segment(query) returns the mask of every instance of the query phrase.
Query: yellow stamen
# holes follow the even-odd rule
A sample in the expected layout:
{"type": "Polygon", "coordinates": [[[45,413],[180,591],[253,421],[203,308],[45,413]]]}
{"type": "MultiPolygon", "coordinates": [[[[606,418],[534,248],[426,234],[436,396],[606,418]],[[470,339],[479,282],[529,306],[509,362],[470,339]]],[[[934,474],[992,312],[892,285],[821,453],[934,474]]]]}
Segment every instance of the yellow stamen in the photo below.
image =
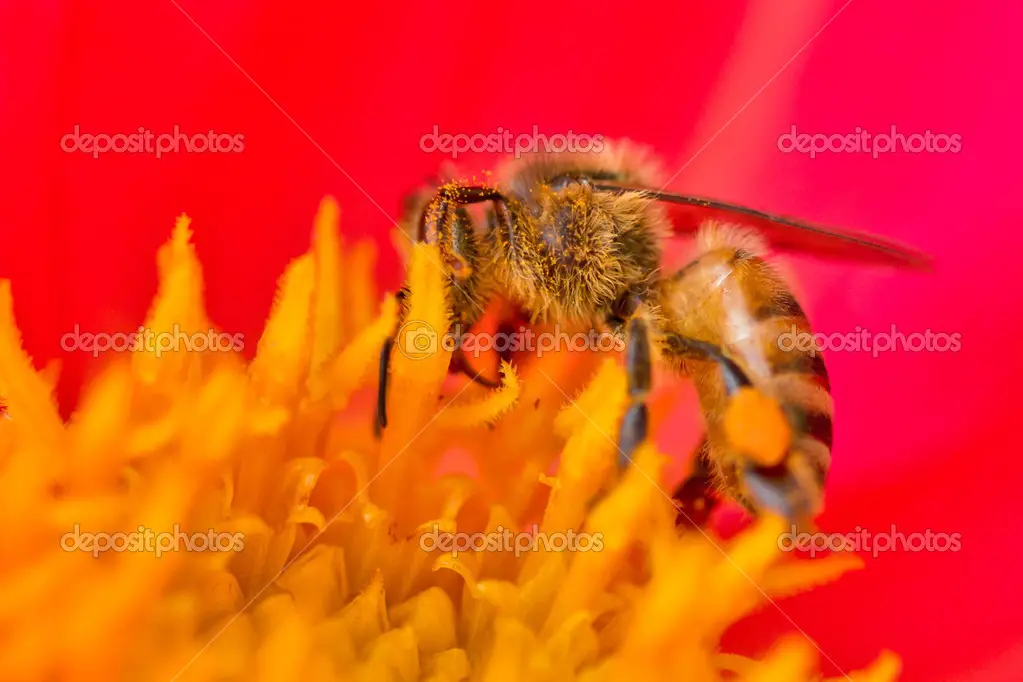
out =
{"type": "MultiPolygon", "coordinates": [[[[777,543],[786,525],[769,516],[732,540],[676,529],[660,451],[646,443],[624,475],[616,475],[616,430],[627,403],[625,374],[617,362],[582,353],[553,354],[502,369],[502,387],[489,393],[447,377],[450,353],[441,342],[424,354],[404,352],[396,338],[388,396],[388,426],[378,442],[372,432],[378,353],[399,322],[393,295],[377,296],[367,244],[341,248],[337,205],[327,198],[316,217],[311,250],[288,265],[252,363],[234,351],[142,350],[110,363],[88,387],[70,423],[62,423],[52,394],[54,370],[36,371],[19,344],[8,283],[0,281],[0,392],[12,414],[0,426],[0,661],[5,678],[160,682],[380,680],[450,682],[671,680],[773,682],[816,680],[817,650],[801,636],[784,640],[760,662],[719,652],[723,631],[772,597],[791,595],[860,567],[846,554],[815,562],[786,560],[777,543]],[[456,447],[473,459],[474,474],[438,472],[439,464],[456,447]],[[91,534],[135,543],[100,549],[91,534]]],[[[206,333],[212,328],[202,302],[202,275],[184,216],[158,255],[159,291],[145,322],[151,332],[206,333]]],[[[449,323],[448,276],[436,246],[417,245],[411,249],[407,322],[442,337],[449,323]]],[[[727,428],[741,446],[767,464],[777,460],[787,434],[763,396],[740,393],[727,428]]],[[[896,679],[900,662],[887,652],[853,680],[880,682],[896,679]]]]}

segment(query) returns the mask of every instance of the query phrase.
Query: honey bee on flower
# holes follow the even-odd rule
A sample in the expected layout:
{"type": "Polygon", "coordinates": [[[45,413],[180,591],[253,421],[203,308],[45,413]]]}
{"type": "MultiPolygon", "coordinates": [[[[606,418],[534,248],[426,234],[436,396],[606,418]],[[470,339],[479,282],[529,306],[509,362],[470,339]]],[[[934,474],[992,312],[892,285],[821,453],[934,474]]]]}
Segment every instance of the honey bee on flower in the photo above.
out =
{"type": "MultiPolygon", "coordinates": [[[[625,334],[628,407],[617,430],[618,464],[624,470],[648,434],[648,402],[655,359],[695,383],[706,425],[692,476],[675,491],[682,517],[701,526],[712,510],[718,490],[753,513],[774,512],[807,527],[820,510],[833,442],[831,382],[817,346],[791,349],[778,341],[786,332],[812,335],[808,319],[787,280],[767,255],[768,244],[862,263],[928,269],[929,257],[869,235],[818,226],[729,203],[664,191],[657,161],[649,151],[626,142],[606,142],[598,153],[572,152],[527,155],[509,160],[496,172],[497,183],[444,182],[410,197],[402,224],[408,239],[438,248],[452,306],[450,329],[471,328],[494,295],[505,295],[533,321],[580,323],[625,334]],[[669,272],[662,267],[662,254],[670,236],[686,226],[669,218],[664,205],[683,206],[696,228],[697,253],[682,268],[669,272]],[[487,205],[485,220],[474,220],[467,207],[487,205]]],[[[377,424],[386,427],[388,367],[395,338],[386,339],[381,353],[377,424]]],[[[456,351],[451,368],[487,384],[456,351]]]]}

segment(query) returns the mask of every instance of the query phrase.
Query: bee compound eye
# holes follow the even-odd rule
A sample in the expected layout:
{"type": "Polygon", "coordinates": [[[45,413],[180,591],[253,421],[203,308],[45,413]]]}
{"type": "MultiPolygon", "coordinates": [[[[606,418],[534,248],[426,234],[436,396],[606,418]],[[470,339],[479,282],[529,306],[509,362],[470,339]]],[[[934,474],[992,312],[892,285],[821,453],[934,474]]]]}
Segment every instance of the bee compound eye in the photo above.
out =
{"type": "Polygon", "coordinates": [[[561,175],[552,179],[549,184],[552,190],[560,191],[573,185],[578,185],[590,189],[592,188],[592,184],[588,178],[580,176],[570,175],[561,175]]]}

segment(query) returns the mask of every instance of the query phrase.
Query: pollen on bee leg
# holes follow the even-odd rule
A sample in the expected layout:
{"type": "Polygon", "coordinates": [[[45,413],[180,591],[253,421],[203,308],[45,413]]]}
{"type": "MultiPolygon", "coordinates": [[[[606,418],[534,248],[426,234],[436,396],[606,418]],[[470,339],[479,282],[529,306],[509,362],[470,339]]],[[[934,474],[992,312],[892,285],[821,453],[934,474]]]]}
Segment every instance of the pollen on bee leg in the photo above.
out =
{"type": "Polygon", "coordinates": [[[763,466],[775,466],[781,463],[791,442],[791,430],[780,405],[776,400],[750,387],[743,387],[732,397],[724,417],[724,429],[730,444],[763,466]]]}

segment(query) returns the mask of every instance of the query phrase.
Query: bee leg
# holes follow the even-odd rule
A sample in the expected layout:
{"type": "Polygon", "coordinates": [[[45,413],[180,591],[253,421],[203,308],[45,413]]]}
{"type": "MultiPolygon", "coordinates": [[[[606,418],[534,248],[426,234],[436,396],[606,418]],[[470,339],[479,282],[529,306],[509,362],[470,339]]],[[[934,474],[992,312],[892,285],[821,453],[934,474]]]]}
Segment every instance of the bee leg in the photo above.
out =
{"type": "MultiPolygon", "coordinates": [[[[457,323],[453,328],[456,338],[460,337],[463,329],[469,326],[482,310],[483,302],[477,294],[474,282],[479,256],[472,222],[464,206],[489,201],[496,203],[503,200],[503,196],[495,189],[481,186],[444,185],[437,190],[435,196],[423,209],[419,219],[419,240],[439,245],[443,256],[451,270],[453,305],[457,323]]],[[[459,340],[452,355],[449,372],[463,374],[473,381],[489,388],[497,388],[501,384],[485,377],[470,365],[459,340]]]]}
{"type": "Polygon", "coordinates": [[[681,358],[696,358],[714,361],[719,366],[727,395],[731,398],[739,389],[753,385],[745,373],[735,362],[725,355],[721,348],[713,344],[671,332],[666,332],[664,336],[667,348],[672,354],[681,358]]]}
{"type": "Polygon", "coordinates": [[[506,201],[505,197],[496,189],[483,186],[459,186],[445,185],[438,189],[435,196],[422,211],[419,221],[418,241],[435,242],[446,237],[452,240],[452,245],[457,247],[461,236],[453,233],[468,221],[464,213],[451,221],[451,208],[491,201],[496,207],[506,201]],[[455,227],[446,235],[445,224],[450,220],[455,227]]]}
{"type": "Polygon", "coordinates": [[[387,426],[386,405],[387,392],[391,351],[394,341],[394,337],[388,337],[384,342],[379,357],[379,375],[376,410],[374,422],[374,436],[377,440],[381,437],[382,431],[387,426]]]}
{"type": "MultiPolygon", "coordinates": [[[[501,365],[512,361],[515,336],[524,323],[529,320],[522,320],[520,315],[516,314],[511,320],[504,320],[500,321],[495,333],[495,345],[498,358],[494,371],[499,374],[501,365]],[[498,343],[499,339],[504,341],[503,347],[498,343]]],[[[502,384],[500,378],[496,380],[484,377],[482,371],[476,371],[470,364],[461,344],[458,344],[452,356],[450,368],[452,372],[460,372],[475,382],[491,389],[499,388],[502,384]]]]}
{"type": "MultiPolygon", "coordinates": [[[[497,329],[498,338],[509,340],[513,339],[517,331],[516,327],[510,322],[502,322],[497,329]]],[[[513,356],[512,345],[509,341],[502,350],[498,350],[499,363],[506,363],[510,364],[513,356]]]]}
{"type": "Polygon", "coordinates": [[[618,441],[619,453],[619,469],[625,469],[631,462],[634,451],[648,436],[648,414],[646,399],[651,387],[652,379],[652,369],[648,322],[640,317],[633,316],[628,321],[625,364],[627,376],[630,405],[626,411],[621,424],[618,441]]]}
{"type": "Polygon", "coordinates": [[[462,374],[474,382],[490,389],[495,389],[501,387],[501,382],[493,380],[483,376],[482,371],[475,370],[469,363],[464,351],[459,346],[453,351],[449,367],[449,372],[462,374]]]}
{"type": "Polygon", "coordinates": [[[449,364],[448,372],[452,374],[461,374],[468,378],[472,381],[489,389],[499,388],[501,384],[500,380],[493,380],[483,375],[483,371],[475,369],[471,363],[468,356],[464,350],[461,331],[465,325],[460,321],[453,326],[454,340],[454,345],[449,364]]]}
{"type": "MultiPolygon", "coordinates": [[[[754,516],[763,511],[771,511],[808,528],[818,509],[825,470],[813,463],[820,461],[821,455],[808,459],[805,454],[793,457],[791,415],[787,416],[784,407],[761,398],[747,375],[718,346],[669,332],[665,337],[669,351],[684,357],[702,357],[715,361],[721,373],[723,386],[727,399],[724,409],[721,446],[740,456],[722,471],[725,490],[754,516]]],[[[813,439],[821,448],[825,447],[824,442],[813,439]]]]}
{"type": "Polygon", "coordinates": [[[395,298],[397,302],[399,311],[399,321],[391,335],[383,343],[379,356],[378,383],[377,400],[374,421],[374,437],[379,440],[383,429],[387,426],[386,403],[391,352],[395,341],[395,337],[400,327],[400,322],[405,316],[408,294],[408,289],[404,286],[395,293],[395,298]]]}
{"type": "MultiPolygon", "coordinates": [[[[391,351],[394,344],[394,337],[388,337],[382,346],[379,357],[379,372],[376,408],[374,422],[374,438],[379,439],[382,434],[382,430],[387,427],[387,420],[386,407],[391,351]]],[[[448,372],[460,373],[468,377],[474,382],[491,389],[499,388],[501,384],[483,376],[469,365],[464,353],[459,347],[452,354],[448,372]]]]}
{"type": "Polygon", "coordinates": [[[712,494],[714,483],[709,461],[710,453],[708,440],[704,438],[696,451],[692,473],[678,486],[672,497],[677,503],[679,513],[676,519],[676,527],[685,524],[697,527],[705,527],[710,517],[720,500],[712,494]]]}

